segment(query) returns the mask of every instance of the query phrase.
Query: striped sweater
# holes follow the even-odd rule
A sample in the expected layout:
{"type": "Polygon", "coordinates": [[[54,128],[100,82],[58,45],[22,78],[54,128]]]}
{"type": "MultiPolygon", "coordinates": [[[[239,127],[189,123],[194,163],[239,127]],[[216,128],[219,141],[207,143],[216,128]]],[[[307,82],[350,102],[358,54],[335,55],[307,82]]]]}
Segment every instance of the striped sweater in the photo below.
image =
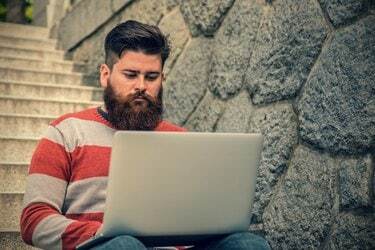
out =
{"type": "MultiPolygon", "coordinates": [[[[24,198],[24,205],[20,221],[22,238],[28,244],[45,249],[74,249],[76,245],[84,241],[94,235],[102,223],[103,213],[106,197],[106,189],[112,140],[115,130],[100,112],[100,108],[93,108],[76,113],[64,115],[50,124],[45,135],[40,141],[33,155],[29,169],[29,174],[27,180],[27,186],[24,198]]],[[[166,122],[162,121],[154,131],[184,131],[184,129],[166,122]]]]}

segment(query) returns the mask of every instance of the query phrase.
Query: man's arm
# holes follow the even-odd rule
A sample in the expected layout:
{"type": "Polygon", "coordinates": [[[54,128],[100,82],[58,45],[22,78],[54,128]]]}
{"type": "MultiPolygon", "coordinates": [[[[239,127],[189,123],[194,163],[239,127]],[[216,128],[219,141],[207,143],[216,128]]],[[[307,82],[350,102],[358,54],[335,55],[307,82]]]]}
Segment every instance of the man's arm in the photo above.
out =
{"type": "Polygon", "coordinates": [[[31,162],[24,200],[24,207],[21,217],[21,234],[24,241],[28,244],[45,249],[74,249],[76,245],[82,242],[96,233],[102,223],[95,221],[80,221],[69,219],[62,215],[62,211],[67,187],[71,174],[71,158],[69,153],[66,149],[63,135],[53,126],[49,126],[45,137],[39,143],[33,155],[31,162]]]}

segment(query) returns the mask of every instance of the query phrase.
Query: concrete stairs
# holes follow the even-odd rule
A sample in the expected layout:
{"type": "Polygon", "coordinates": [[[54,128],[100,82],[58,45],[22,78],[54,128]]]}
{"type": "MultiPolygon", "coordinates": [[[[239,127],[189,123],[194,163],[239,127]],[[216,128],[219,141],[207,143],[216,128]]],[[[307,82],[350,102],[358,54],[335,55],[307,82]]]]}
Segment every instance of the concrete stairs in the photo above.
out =
{"type": "Polygon", "coordinates": [[[19,222],[28,167],[32,154],[38,141],[46,129],[50,121],[65,113],[78,111],[91,106],[101,105],[102,93],[100,88],[85,85],[87,79],[83,73],[84,69],[83,63],[64,60],[64,51],[55,50],[56,41],[48,38],[49,31],[45,28],[5,23],[0,23],[0,150],[0,242],[0,249],[33,249],[22,242],[19,232],[19,222]]]}

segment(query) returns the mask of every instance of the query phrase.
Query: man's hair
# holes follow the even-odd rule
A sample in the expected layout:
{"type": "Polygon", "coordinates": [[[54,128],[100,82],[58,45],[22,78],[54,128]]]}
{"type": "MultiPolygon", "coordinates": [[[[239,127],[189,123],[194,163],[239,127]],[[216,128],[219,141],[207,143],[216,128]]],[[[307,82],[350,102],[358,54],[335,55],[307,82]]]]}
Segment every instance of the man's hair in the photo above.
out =
{"type": "Polygon", "coordinates": [[[160,30],[157,26],[150,25],[141,23],[133,20],[130,20],[119,24],[108,33],[105,39],[105,62],[111,70],[113,66],[119,59],[125,51],[137,51],[152,55],[159,54],[161,55],[162,65],[163,66],[170,53],[170,47],[168,39],[160,30]]]}

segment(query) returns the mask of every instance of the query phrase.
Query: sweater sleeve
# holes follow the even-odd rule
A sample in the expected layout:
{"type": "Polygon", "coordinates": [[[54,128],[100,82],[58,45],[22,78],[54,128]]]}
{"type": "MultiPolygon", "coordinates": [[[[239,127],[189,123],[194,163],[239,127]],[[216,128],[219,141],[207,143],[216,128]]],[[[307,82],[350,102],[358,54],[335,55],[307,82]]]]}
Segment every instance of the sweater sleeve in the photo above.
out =
{"type": "Polygon", "coordinates": [[[87,239],[96,233],[102,223],[95,221],[78,221],[67,218],[62,214],[62,210],[67,186],[70,178],[71,162],[70,154],[65,144],[63,135],[53,126],[49,126],[45,137],[41,139],[33,155],[29,169],[29,174],[27,178],[27,182],[26,191],[24,197],[24,208],[23,208],[20,221],[21,233],[22,238],[26,243],[42,249],[74,249],[76,245],[87,239]]]}

